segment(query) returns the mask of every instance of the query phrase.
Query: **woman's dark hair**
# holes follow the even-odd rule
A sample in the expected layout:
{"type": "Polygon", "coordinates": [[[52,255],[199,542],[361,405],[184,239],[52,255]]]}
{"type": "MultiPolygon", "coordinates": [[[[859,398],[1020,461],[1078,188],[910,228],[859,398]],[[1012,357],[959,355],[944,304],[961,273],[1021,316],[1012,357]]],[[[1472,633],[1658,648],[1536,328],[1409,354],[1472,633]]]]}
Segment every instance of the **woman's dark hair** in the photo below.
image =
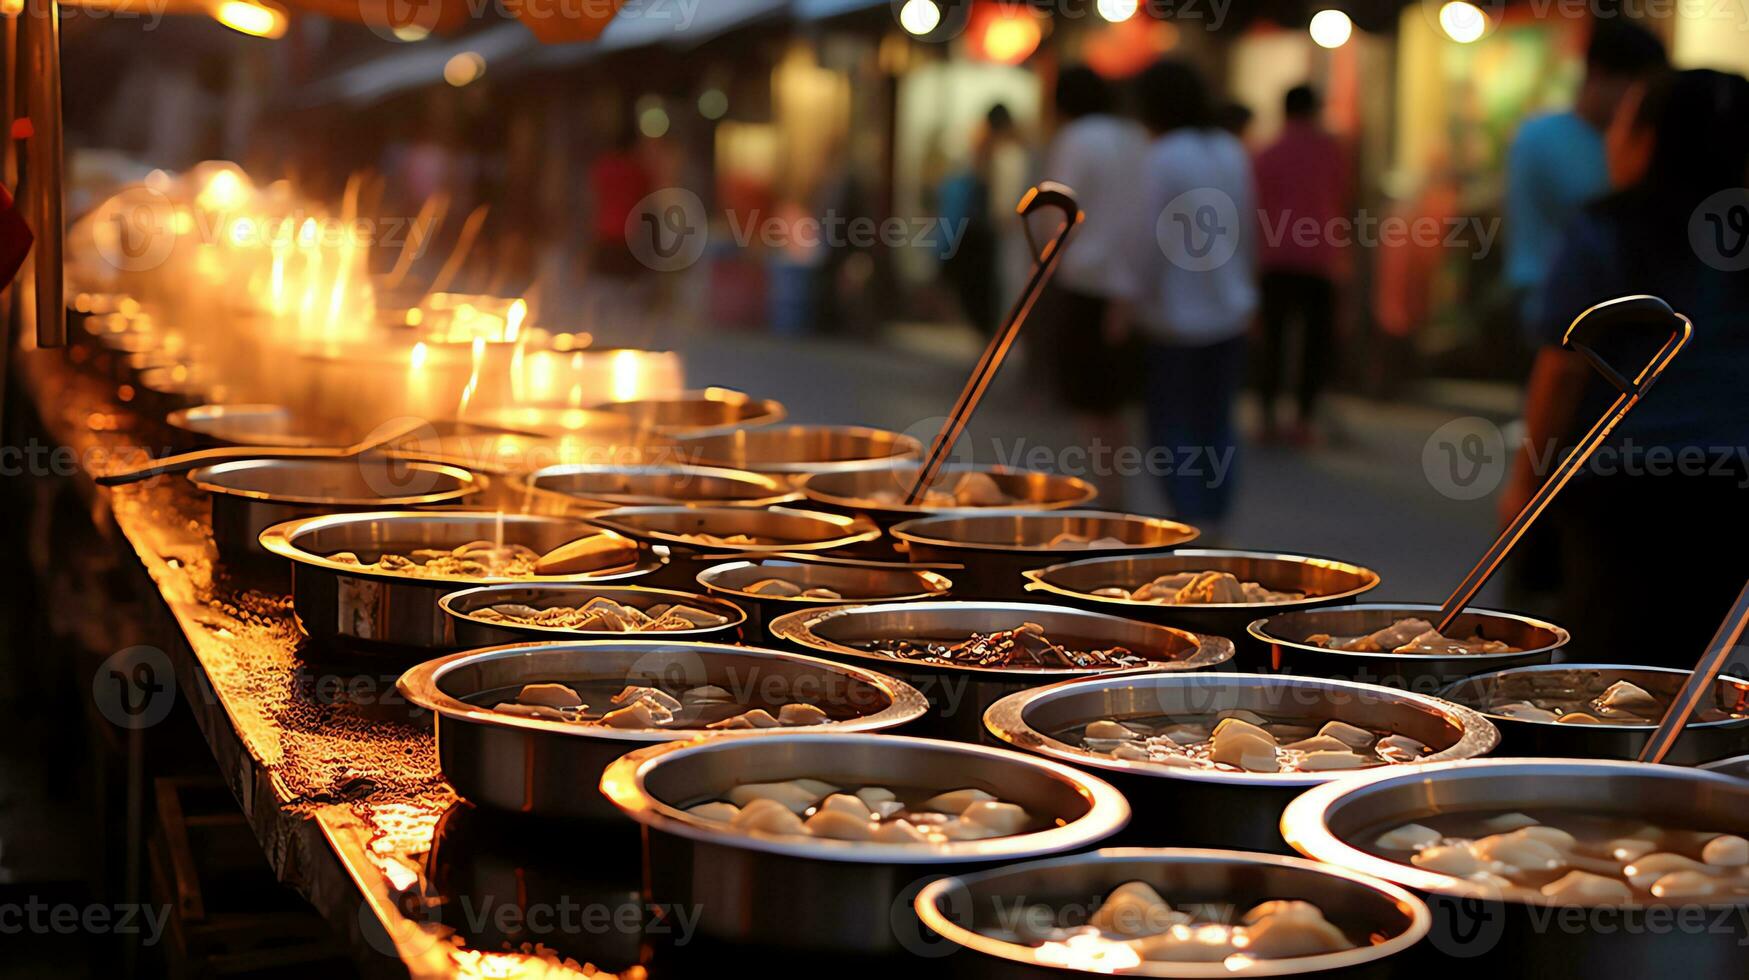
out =
{"type": "Polygon", "coordinates": [[[1653,144],[1647,170],[1636,186],[1656,194],[1679,195],[1696,203],[1722,189],[1744,186],[1749,179],[1749,81],[1742,76],[1704,69],[1663,74],[1649,82],[1635,118],[1635,125],[1651,132],[1653,144]]]}
{"type": "Polygon", "coordinates": [[[1142,72],[1136,83],[1138,110],[1142,122],[1154,133],[1164,133],[1183,128],[1203,128],[1212,124],[1212,107],[1208,88],[1200,72],[1186,62],[1167,59],[1157,62],[1142,72]]]}
{"type": "Polygon", "coordinates": [[[1058,113],[1064,118],[1073,119],[1089,115],[1108,113],[1112,110],[1114,100],[1111,88],[1105,80],[1090,68],[1078,65],[1066,68],[1059,74],[1055,88],[1055,102],[1058,113]]]}

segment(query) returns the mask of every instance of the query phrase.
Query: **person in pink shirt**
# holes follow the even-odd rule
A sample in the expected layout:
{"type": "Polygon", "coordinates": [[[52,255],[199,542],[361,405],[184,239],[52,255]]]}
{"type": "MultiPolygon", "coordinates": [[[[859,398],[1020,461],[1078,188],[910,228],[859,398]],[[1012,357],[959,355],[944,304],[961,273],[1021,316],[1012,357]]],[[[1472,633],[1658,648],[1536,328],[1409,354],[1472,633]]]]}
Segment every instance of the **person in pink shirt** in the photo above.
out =
{"type": "Polygon", "coordinates": [[[1310,441],[1319,390],[1335,361],[1335,292],[1342,256],[1339,248],[1348,229],[1349,175],[1343,146],[1318,121],[1320,100],[1311,86],[1300,85],[1288,91],[1284,99],[1285,121],[1279,138],[1257,154],[1254,165],[1261,228],[1260,245],[1262,348],[1257,371],[1265,440],[1280,438],[1276,407],[1289,357],[1291,332],[1297,323],[1300,335],[1296,396],[1297,415],[1289,436],[1296,444],[1310,441]]]}

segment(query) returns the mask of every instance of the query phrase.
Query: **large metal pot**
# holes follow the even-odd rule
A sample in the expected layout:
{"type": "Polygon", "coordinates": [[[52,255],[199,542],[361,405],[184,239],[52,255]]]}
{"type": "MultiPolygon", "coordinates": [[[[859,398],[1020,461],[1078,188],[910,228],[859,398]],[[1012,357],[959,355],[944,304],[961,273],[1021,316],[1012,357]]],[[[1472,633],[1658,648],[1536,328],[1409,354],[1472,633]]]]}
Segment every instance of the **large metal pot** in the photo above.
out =
{"type": "Polygon", "coordinates": [[[851,601],[861,604],[918,601],[947,598],[951,590],[951,580],[929,570],[898,567],[875,562],[837,561],[825,562],[778,559],[758,559],[714,564],[698,574],[697,583],[713,594],[724,596],[748,612],[747,635],[765,638],[770,621],[789,612],[823,608],[851,601]],[[750,592],[749,587],[765,579],[779,578],[796,584],[804,591],[820,587],[837,593],[841,598],[773,595],[750,592]]]}
{"type": "Polygon", "coordinates": [[[958,465],[943,467],[934,486],[951,486],[965,473],[979,473],[989,477],[1012,502],[998,505],[960,505],[916,504],[907,506],[901,502],[915,482],[921,468],[913,462],[872,469],[817,473],[801,477],[798,487],[814,505],[834,511],[867,515],[883,528],[915,518],[936,514],[1030,512],[1075,508],[1088,504],[1097,494],[1097,487],[1077,477],[999,467],[958,465]]]}
{"type": "Polygon", "coordinates": [[[262,530],[301,517],[333,513],[454,506],[484,490],[486,479],[459,467],[370,456],[351,459],[266,459],[244,460],[196,468],[187,474],[193,484],[210,495],[212,535],[221,557],[233,560],[257,559],[265,555],[259,540],[262,530]]]}
{"type": "Polygon", "coordinates": [[[1461,614],[1447,634],[1456,637],[1482,636],[1520,648],[1519,652],[1444,656],[1353,652],[1330,649],[1303,642],[1310,635],[1353,636],[1374,632],[1407,617],[1438,620],[1439,605],[1364,603],[1331,608],[1283,613],[1256,620],[1247,628],[1250,636],[1269,647],[1270,668],[1283,672],[1348,679],[1429,694],[1436,693],[1453,681],[1478,673],[1549,662],[1570,639],[1566,629],[1519,614],[1472,608],[1461,614]]]}
{"type": "Polygon", "coordinates": [[[1504,812],[1560,809],[1749,835],[1749,781],[1691,769],[1612,761],[1551,759],[1477,760],[1365,775],[1312,789],[1289,805],[1282,819],[1282,834],[1300,853],[1335,866],[1383,878],[1424,894],[1435,916],[1426,951],[1424,970],[1442,970],[1458,957],[1474,976],[1581,977],[1591,980],[1639,980],[1654,976],[1726,977],[1743,975],[1744,948],[1749,942],[1749,902],[1719,905],[1602,907],[1530,904],[1506,897],[1486,886],[1375,855],[1360,845],[1386,830],[1445,812],[1504,812]]]}
{"type": "Polygon", "coordinates": [[[916,690],[878,673],[784,652],[726,645],[648,640],[617,640],[511,645],[457,653],[416,665],[401,677],[396,687],[411,703],[434,712],[440,765],[447,780],[464,799],[496,809],[553,818],[619,821],[618,813],[596,789],[605,767],[632,749],[696,738],[769,738],[798,729],[771,729],[721,735],[693,729],[614,729],[496,712],[478,702],[482,697],[513,696],[524,684],[607,681],[632,685],[657,684],[670,691],[711,684],[765,700],[805,700],[846,718],[829,724],[835,732],[872,732],[890,729],[920,716],[926,700],[916,690]]]}
{"type": "Polygon", "coordinates": [[[1247,632],[1248,625],[1261,616],[1351,602],[1378,585],[1380,576],[1371,569],[1319,557],[1231,550],[1184,549],[1162,554],[1087,558],[1024,571],[1027,592],[1092,610],[1229,637],[1236,643],[1235,668],[1255,671],[1268,667],[1268,647],[1247,632]],[[1306,598],[1272,603],[1170,604],[1095,595],[1096,590],[1118,586],[1130,591],[1161,576],[1178,572],[1227,571],[1243,582],[1257,582],[1274,591],[1303,593],[1306,598]]]}
{"type": "Polygon", "coordinates": [[[966,566],[955,578],[958,594],[967,598],[1013,599],[1026,597],[1026,571],[1049,565],[1084,558],[1127,556],[1168,550],[1190,542],[1200,533],[1193,527],[1161,518],[1090,510],[1066,510],[1022,513],[936,516],[906,521],[891,528],[890,535],[904,547],[914,561],[947,561],[966,566]],[[1072,534],[1091,540],[1114,537],[1123,544],[1097,547],[1048,544],[1061,534],[1072,534]]]}
{"type": "Polygon", "coordinates": [[[227,445],[293,447],[307,447],[338,444],[335,440],[318,435],[309,421],[296,416],[292,410],[282,405],[251,403],[217,405],[209,404],[170,412],[166,419],[170,426],[180,431],[190,445],[227,445]]]}
{"type": "Polygon", "coordinates": [[[938,879],[919,892],[914,904],[921,923],[941,941],[921,945],[921,951],[952,966],[953,975],[1002,980],[1062,980],[1067,977],[1115,973],[1125,976],[1225,978],[1315,975],[1320,978],[1390,978],[1398,956],[1423,939],[1432,917],[1425,904],[1405,889],[1376,878],[1298,858],[1226,850],[1111,848],[938,879]],[[1346,951],[1290,959],[1199,963],[1153,961],[1130,964],[1120,948],[1109,948],[1101,961],[1083,957],[1084,969],[1065,963],[1060,948],[1047,955],[1038,947],[1014,943],[988,934],[1012,922],[1018,908],[1037,905],[1077,913],[1067,925],[1080,925],[1116,886],[1135,881],[1145,882],[1176,907],[1199,904],[1240,912],[1269,900],[1310,901],[1359,945],[1346,951]]]}
{"type": "Polygon", "coordinates": [[[447,647],[460,648],[545,640],[626,638],[624,631],[587,631],[479,618],[479,611],[499,604],[518,604],[541,610],[554,607],[578,607],[597,597],[643,610],[659,604],[683,604],[724,617],[725,623],[685,630],[660,630],[637,635],[667,640],[736,643],[742,639],[746,614],[732,602],[693,593],[636,586],[546,585],[499,584],[454,592],[440,598],[439,607],[450,619],[447,647]]]}
{"type": "Polygon", "coordinates": [[[663,560],[643,549],[634,565],[591,573],[509,579],[484,577],[413,577],[332,560],[326,556],[349,550],[362,557],[387,552],[405,553],[418,548],[452,548],[476,539],[520,544],[542,553],[599,530],[581,521],[560,517],[479,512],[407,512],[387,511],[302,518],[270,527],[259,536],[263,549],[291,561],[293,605],[299,627],[314,640],[339,643],[363,651],[391,652],[408,649],[443,649],[449,623],[438,602],[444,595],[465,588],[508,581],[521,584],[622,583],[648,576],[663,560]]]}
{"type": "Polygon", "coordinates": [[[1438,750],[1429,760],[1440,761],[1480,756],[1498,745],[1499,733],[1489,721],[1469,709],[1430,697],[1353,682],[1272,675],[1211,673],[1135,674],[1085,678],[1022,691],[1000,700],[985,713],[984,724],[995,737],[1017,747],[1095,771],[1120,787],[1140,815],[1159,818],[1136,823],[1124,843],[1152,846],[1220,846],[1285,852],[1277,827],[1282,808],[1303,790],[1355,772],[1229,772],[1114,759],[1056,738],[1059,733],[1095,720],[1156,715],[1199,716],[1238,708],[1279,720],[1301,719],[1315,728],[1335,719],[1372,730],[1404,734],[1438,750]]]}
{"type": "Polygon", "coordinates": [[[669,567],[649,582],[656,586],[684,589],[693,585],[702,561],[715,560],[715,556],[840,552],[877,540],[882,532],[867,519],[788,508],[651,506],[615,508],[589,516],[588,521],[657,549],[671,557],[669,567]],[[712,535],[720,538],[743,534],[760,542],[753,544],[712,544],[693,539],[690,535],[712,535]]]}
{"type": "Polygon", "coordinates": [[[712,435],[680,438],[677,449],[679,458],[690,464],[738,469],[793,479],[809,473],[875,468],[920,456],[923,446],[910,436],[878,429],[856,426],[781,425],[712,435]]]}
{"type": "Polygon", "coordinates": [[[1011,751],[908,737],[794,733],[763,736],[712,738],[639,750],[613,762],[601,779],[601,791],[627,815],[644,825],[650,899],[694,909],[702,937],[743,950],[785,950],[820,953],[863,967],[873,958],[901,955],[916,927],[910,903],[917,889],[936,875],[1083,849],[1111,835],[1129,819],[1129,807],[1115,789],[1095,777],[1011,751]],[[1046,830],[990,839],[930,845],[883,844],[752,833],[686,812],[685,806],[719,797],[737,784],[795,779],[819,778],[843,786],[881,785],[940,791],[977,787],[1035,813],[1054,816],[1060,824],[1046,830]]]}
{"type": "Polygon", "coordinates": [[[699,437],[728,434],[739,430],[775,424],[786,418],[786,408],[778,401],[767,399],[755,399],[742,392],[723,388],[707,388],[702,390],[683,392],[671,398],[606,402],[595,407],[599,410],[608,411],[630,418],[636,426],[666,435],[699,437]]]}
{"type": "Polygon", "coordinates": [[[947,601],[836,606],[790,613],[771,621],[768,628],[777,639],[819,656],[869,667],[901,678],[921,690],[931,701],[931,712],[920,728],[925,734],[967,742],[988,741],[981,718],[989,707],[1010,694],[1050,682],[1113,672],[1099,669],[992,668],[924,663],[857,648],[851,644],[882,639],[964,639],[972,634],[1012,629],[1029,622],[1042,626],[1049,637],[1090,648],[1124,647],[1157,661],[1154,665],[1136,670],[1191,671],[1217,667],[1231,659],[1233,647],[1228,639],[1063,607],[1014,603],[947,601]]]}
{"type": "MultiPolygon", "coordinates": [[[[1658,723],[1632,725],[1555,723],[1516,718],[1489,710],[1486,706],[1501,697],[1518,698],[1555,686],[1593,690],[1599,695],[1615,681],[1626,681],[1654,694],[1673,699],[1692,672],[1660,667],[1626,667],[1618,665],[1545,664],[1514,668],[1466,678],[1442,690],[1441,696],[1481,712],[1503,732],[1502,755],[1636,760],[1658,723]]],[[[1664,761],[1673,765],[1693,765],[1749,752],[1749,717],[1711,722],[1690,722],[1664,761]]],[[[1749,681],[1723,676],[1715,681],[1711,699],[1700,705],[1749,713],[1749,681]]]]}
{"type": "Polygon", "coordinates": [[[669,505],[764,507],[801,500],[801,494],[773,477],[739,471],[706,467],[670,466],[563,465],[543,468],[527,475],[511,476],[508,481],[522,509],[533,512],[565,514],[587,514],[620,507],[669,505]]]}

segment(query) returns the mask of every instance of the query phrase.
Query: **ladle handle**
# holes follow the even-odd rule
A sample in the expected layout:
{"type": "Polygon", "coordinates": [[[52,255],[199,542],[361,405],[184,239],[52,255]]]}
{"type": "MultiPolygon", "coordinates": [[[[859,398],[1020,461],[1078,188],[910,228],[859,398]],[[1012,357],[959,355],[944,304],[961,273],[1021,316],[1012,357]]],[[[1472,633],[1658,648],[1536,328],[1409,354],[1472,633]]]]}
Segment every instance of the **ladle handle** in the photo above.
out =
{"type": "Polygon", "coordinates": [[[1614,402],[1570,452],[1521,511],[1512,520],[1442,606],[1436,628],[1443,634],[1474,598],[1545,509],[1600,446],[1614,428],[1651,388],[1692,336],[1692,323],[1662,300],[1648,295],[1629,295],[1597,304],[1578,315],[1563,336],[1563,346],[1582,354],[1619,392],[1614,402]],[[1669,330],[1668,338],[1648,362],[1630,381],[1590,345],[1589,338],[1601,331],[1619,328],[1661,326],[1669,330]]]}
{"type": "Polygon", "coordinates": [[[1016,207],[1034,262],[1032,273],[1001,328],[992,336],[942,428],[934,439],[914,484],[903,501],[906,506],[914,506],[939,475],[942,466],[963,431],[1009,351],[1016,336],[1046,284],[1052,276],[1074,230],[1084,218],[1070,188],[1057,182],[1043,181],[1027,191],[1016,207]],[[1041,247],[1036,243],[1028,218],[1046,208],[1062,212],[1063,222],[1054,236],[1041,247]]]}
{"type": "Polygon", "coordinates": [[[1700,705],[1749,625],[1749,583],[1747,583],[1704,651],[1700,660],[1672,701],[1671,705],[1641,751],[1639,762],[1658,763],[1664,759],[1679,738],[1688,719],[1700,705]]]}
{"type": "Polygon", "coordinates": [[[100,486],[119,486],[143,481],[157,476],[188,471],[199,467],[246,460],[329,458],[343,458],[344,451],[331,448],[294,447],[217,447],[160,457],[140,466],[96,475],[93,480],[100,486]]]}

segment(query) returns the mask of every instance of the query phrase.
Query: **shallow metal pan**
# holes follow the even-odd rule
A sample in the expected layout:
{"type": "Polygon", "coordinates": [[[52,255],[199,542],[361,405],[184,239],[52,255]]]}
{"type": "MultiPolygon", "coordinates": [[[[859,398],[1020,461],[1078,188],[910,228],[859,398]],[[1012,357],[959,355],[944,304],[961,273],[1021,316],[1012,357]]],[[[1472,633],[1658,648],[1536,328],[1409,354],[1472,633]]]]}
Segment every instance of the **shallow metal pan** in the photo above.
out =
{"type": "Polygon", "coordinates": [[[527,511],[583,515],[626,506],[663,506],[667,505],[764,507],[798,501],[802,495],[774,477],[740,471],[708,467],[672,466],[561,465],[543,468],[527,475],[512,476],[508,482],[527,511]]]}
{"type": "Polygon", "coordinates": [[[906,505],[900,502],[915,482],[920,470],[914,463],[870,469],[808,474],[800,479],[799,489],[816,506],[841,512],[867,515],[883,527],[924,516],[944,514],[1031,512],[1083,507],[1095,498],[1098,489],[1081,478],[1002,467],[945,466],[936,484],[951,486],[961,475],[971,472],[985,474],[1013,502],[996,505],[924,504],[906,505]],[[882,491],[899,495],[897,500],[871,499],[882,491]]]}
{"type": "Polygon", "coordinates": [[[439,607],[450,619],[447,646],[458,648],[569,638],[578,639],[638,638],[727,643],[740,642],[747,614],[733,602],[694,593],[634,586],[551,585],[500,584],[453,592],[439,599],[439,607]],[[509,603],[544,609],[557,606],[578,607],[598,597],[643,610],[662,603],[687,605],[725,617],[724,624],[684,630],[666,630],[636,633],[620,631],[585,631],[540,625],[509,623],[478,618],[474,614],[487,607],[509,603]]]}
{"type": "Polygon", "coordinates": [[[954,577],[961,596],[968,598],[1013,599],[1026,598],[1026,571],[1062,562],[1095,557],[1128,556],[1168,550],[1191,542],[1199,533],[1194,527],[1161,518],[1092,510],[1065,510],[1021,513],[934,516],[906,521],[892,527],[890,533],[916,562],[944,561],[962,564],[966,569],[954,577]],[[1094,540],[1110,536],[1124,542],[1120,545],[1095,547],[1052,545],[1047,542],[1064,533],[1094,540]]]}
{"type": "Polygon", "coordinates": [[[696,576],[698,584],[712,593],[723,596],[748,612],[747,635],[764,639],[770,621],[786,613],[853,602],[863,604],[947,599],[953,586],[949,579],[938,573],[922,569],[897,568],[874,562],[815,562],[780,559],[756,559],[711,565],[696,576]],[[802,589],[825,588],[839,593],[842,598],[787,597],[748,592],[749,586],[769,578],[780,578],[798,584],[802,589]]]}
{"type": "Polygon", "coordinates": [[[683,438],[678,441],[678,456],[689,464],[730,468],[794,478],[805,474],[882,467],[900,460],[918,458],[923,450],[917,439],[898,433],[858,426],[780,425],[713,435],[683,438]]]}

